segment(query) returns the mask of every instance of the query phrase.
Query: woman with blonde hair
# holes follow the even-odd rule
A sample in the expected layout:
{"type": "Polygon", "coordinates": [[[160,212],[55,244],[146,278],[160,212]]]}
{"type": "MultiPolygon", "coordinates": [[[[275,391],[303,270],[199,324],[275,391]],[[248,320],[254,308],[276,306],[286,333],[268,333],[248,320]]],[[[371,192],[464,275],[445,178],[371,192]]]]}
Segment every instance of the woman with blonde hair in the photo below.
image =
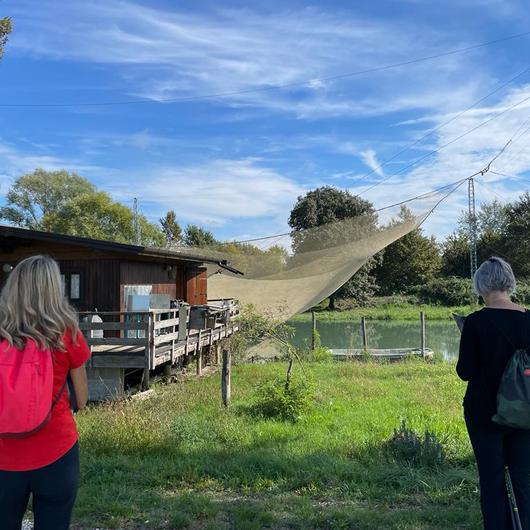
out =
{"type": "Polygon", "coordinates": [[[2,530],[20,530],[31,494],[35,530],[65,530],[69,528],[71,515],[77,492],[79,477],[79,461],[78,434],[65,387],[67,378],[71,378],[78,408],[84,408],[88,398],[87,379],[84,365],[91,354],[83,336],[79,331],[77,315],[65,298],[58,264],[51,258],[44,256],[34,256],[21,261],[10,274],[0,294],[0,523],[2,530]],[[30,420],[31,413],[40,408],[46,412],[34,425],[30,420]],[[20,402],[30,412],[17,414],[12,412],[21,409],[20,402]],[[33,368],[28,359],[38,359],[33,368]],[[31,427],[23,427],[26,420],[31,427]]]}

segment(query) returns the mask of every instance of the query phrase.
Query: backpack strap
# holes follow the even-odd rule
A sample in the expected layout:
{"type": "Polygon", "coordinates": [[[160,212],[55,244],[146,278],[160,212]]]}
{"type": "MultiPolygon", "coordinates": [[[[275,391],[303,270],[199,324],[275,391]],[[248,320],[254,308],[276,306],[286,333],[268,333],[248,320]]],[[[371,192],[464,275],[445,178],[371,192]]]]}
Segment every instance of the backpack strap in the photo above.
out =
{"type": "MultiPolygon", "coordinates": [[[[513,342],[511,337],[497,324],[493,318],[486,314],[488,319],[493,326],[509,343],[515,351],[522,349],[527,350],[530,348],[530,346],[523,347],[521,348],[516,346],[513,342]]],[[[525,333],[524,332],[525,339],[523,340],[527,340],[528,332],[528,324],[527,322],[529,313],[526,309],[524,313],[527,317],[525,320],[525,333]]]]}
{"type": "Polygon", "coordinates": [[[51,410],[53,410],[56,405],[61,397],[67,384],[68,379],[68,375],[67,377],[62,385],[60,390],[58,394],[54,400],[52,404],[51,410]]]}

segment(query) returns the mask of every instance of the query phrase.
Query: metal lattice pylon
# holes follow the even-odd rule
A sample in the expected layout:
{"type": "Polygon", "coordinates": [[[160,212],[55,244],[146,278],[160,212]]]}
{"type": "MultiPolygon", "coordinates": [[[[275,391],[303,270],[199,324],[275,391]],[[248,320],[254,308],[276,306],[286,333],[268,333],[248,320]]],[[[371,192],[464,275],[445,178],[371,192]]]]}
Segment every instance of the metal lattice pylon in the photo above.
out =
{"type": "Polygon", "coordinates": [[[477,224],[475,200],[475,195],[474,182],[473,178],[468,178],[468,202],[469,230],[470,252],[470,274],[472,280],[477,269],[477,224]]]}

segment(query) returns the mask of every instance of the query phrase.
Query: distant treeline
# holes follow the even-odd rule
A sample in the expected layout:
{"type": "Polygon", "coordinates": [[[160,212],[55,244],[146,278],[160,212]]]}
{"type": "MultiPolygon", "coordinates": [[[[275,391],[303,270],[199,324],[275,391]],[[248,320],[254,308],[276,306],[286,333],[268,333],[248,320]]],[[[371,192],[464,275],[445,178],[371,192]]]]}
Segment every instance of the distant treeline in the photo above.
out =
{"type": "MultiPolygon", "coordinates": [[[[37,169],[32,173],[19,177],[6,194],[4,207],[0,207],[0,219],[14,225],[26,228],[148,246],[183,247],[198,247],[249,255],[267,255],[279,260],[286,259],[286,250],[278,246],[263,250],[248,243],[225,243],[218,241],[210,231],[193,224],[181,228],[176,211],[170,210],[155,224],[142,215],[136,215],[132,208],[114,200],[105,192],[99,190],[88,180],[73,173],[37,169]]],[[[329,305],[333,310],[336,299],[348,300],[353,304],[364,305],[375,295],[407,295],[420,302],[458,305],[467,303],[472,297],[469,278],[469,218],[464,212],[455,222],[455,231],[441,241],[425,235],[421,228],[412,231],[375,256],[329,299],[329,305]]],[[[504,257],[511,263],[519,280],[518,296],[522,302],[530,301],[530,284],[524,280],[530,277],[530,195],[526,192],[509,204],[495,201],[481,205],[477,215],[477,249],[479,262],[492,255],[504,257]]],[[[374,207],[370,202],[343,190],[325,186],[301,195],[291,210],[288,222],[293,231],[298,232],[351,217],[364,216],[375,226],[378,221],[374,207]]],[[[390,223],[411,219],[412,213],[403,206],[398,217],[390,223]]],[[[294,238],[295,250],[302,252],[307,241],[302,235],[294,238]]]]}

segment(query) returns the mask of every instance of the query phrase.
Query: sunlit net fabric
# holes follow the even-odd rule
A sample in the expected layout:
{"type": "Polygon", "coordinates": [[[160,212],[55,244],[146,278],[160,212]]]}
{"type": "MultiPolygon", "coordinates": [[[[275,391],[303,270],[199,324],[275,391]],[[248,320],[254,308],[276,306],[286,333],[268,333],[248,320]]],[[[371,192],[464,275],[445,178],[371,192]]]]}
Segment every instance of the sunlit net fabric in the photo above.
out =
{"type": "Polygon", "coordinates": [[[285,320],[314,306],[329,296],[344,284],[372,257],[387,246],[420,226],[429,215],[441,198],[440,194],[434,193],[408,203],[405,216],[398,206],[369,214],[351,218],[282,236],[277,236],[250,243],[229,243],[217,244],[212,248],[187,248],[179,250],[229,261],[230,266],[241,272],[243,276],[212,264],[208,271],[208,299],[236,298],[244,305],[251,304],[259,313],[285,320]]]}

